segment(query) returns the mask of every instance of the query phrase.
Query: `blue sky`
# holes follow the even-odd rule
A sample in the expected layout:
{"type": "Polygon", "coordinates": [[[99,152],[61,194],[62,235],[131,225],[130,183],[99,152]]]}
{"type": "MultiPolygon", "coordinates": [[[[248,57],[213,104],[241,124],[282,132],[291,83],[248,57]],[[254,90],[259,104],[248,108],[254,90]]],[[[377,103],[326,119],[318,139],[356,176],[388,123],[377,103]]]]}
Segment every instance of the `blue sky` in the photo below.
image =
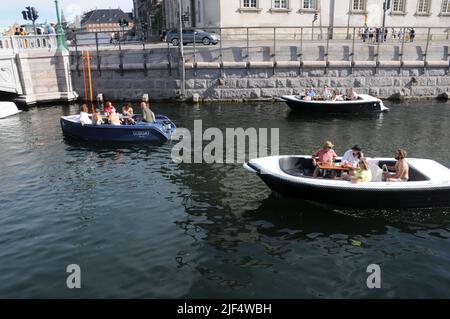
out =
{"type": "MultiPolygon", "coordinates": [[[[9,26],[16,22],[21,23],[25,23],[22,17],[21,11],[24,10],[26,6],[33,6],[39,11],[39,18],[37,22],[44,22],[47,18],[47,22],[56,21],[56,17],[55,4],[54,0],[17,0],[11,1],[1,0],[0,5],[0,26],[9,26]]],[[[99,8],[117,8],[119,7],[123,10],[128,12],[132,10],[133,4],[133,0],[59,0],[60,7],[62,8],[68,21],[73,20],[76,14],[80,14],[91,9],[99,8]]]]}

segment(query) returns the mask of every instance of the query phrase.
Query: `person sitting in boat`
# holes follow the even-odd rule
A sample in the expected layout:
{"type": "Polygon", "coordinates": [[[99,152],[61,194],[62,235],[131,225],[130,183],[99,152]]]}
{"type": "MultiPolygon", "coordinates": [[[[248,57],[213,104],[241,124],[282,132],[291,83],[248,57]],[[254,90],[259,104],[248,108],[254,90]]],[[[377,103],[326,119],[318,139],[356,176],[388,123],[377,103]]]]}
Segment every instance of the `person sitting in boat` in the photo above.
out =
{"type": "Polygon", "coordinates": [[[132,104],[128,104],[123,107],[122,108],[122,114],[125,116],[132,116],[134,114],[133,109],[131,105],[132,104]]]}
{"type": "Polygon", "coordinates": [[[322,92],[322,96],[324,100],[330,100],[332,96],[332,93],[330,89],[327,85],[324,85],[323,91],[322,92]]]}
{"type": "MultiPolygon", "coordinates": [[[[323,175],[327,175],[330,172],[326,170],[325,171],[320,169],[317,164],[320,163],[332,163],[333,161],[337,156],[337,155],[333,149],[332,149],[334,146],[331,141],[326,141],[322,147],[318,150],[312,154],[312,163],[315,168],[313,175],[313,178],[317,178],[321,172],[323,175]]],[[[336,172],[331,170],[331,177],[334,179],[336,176],[336,172]]]]}
{"type": "Polygon", "coordinates": [[[87,104],[83,104],[81,108],[80,117],[79,115],[79,120],[82,126],[86,125],[87,124],[92,124],[92,120],[89,117],[87,104]]]}
{"type": "MultiPolygon", "coordinates": [[[[126,116],[130,116],[130,117],[134,115],[133,109],[131,105],[132,104],[126,104],[122,109],[122,115],[126,116]]],[[[129,125],[133,125],[134,123],[134,122],[133,118],[127,118],[124,120],[124,124],[129,125]]]]}
{"type": "Polygon", "coordinates": [[[335,89],[336,90],[333,90],[331,98],[331,101],[342,101],[343,99],[341,95],[340,94],[339,90],[335,89]]]}
{"type": "Polygon", "coordinates": [[[109,115],[112,111],[116,112],[116,110],[114,106],[113,107],[112,102],[108,101],[105,105],[104,110],[105,115],[109,115]]]}
{"type": "Polygon", "coordinates": [[[154,114],[147,105],[147,103],[143,101],[140,105],[142,112],[143,120],[144,122],[153,123],[155,122],[155,116],[154,114]]]}
{"type": "Polygon", "coordinates": [[[109,123],[112,125],[121,125],[121,122],[119,117],[115,110],[114,110],[109,113],[109,123]]]}
{"type": "Polygon", "coordinates": [[[360,160],[363,156],[362,150],[358,145],[354,145],[353,147],[345,152],[341,160],[342,166],[351,167],[352,167],[356,168],[360,160]]]}
{"type": "Polygon", "coordinates": [[[395,153],[395,158],[397,161],[395,165],[393,166],[386,166],[387,170],[392,169],[396,172],[388,172],[384,174],[386,175],[384,179],[389,182],[404,182],[408,181],[409,177],[409,166],[406,160],[407,152],[403,149],[398,149],[395,153]]]}
{"type": "Polygon", "coordinates": [[[351,182],[353,183],[366,182],[370,182],[372,178],[371,172],[369,168],[369,164],[367,160],[365,158],[361,158],[356,169],[354,174],[351,178],[351,182]]]}
{"type": "Polygon", "coordinates": [[[312,99],[310,95],[309,97],[309,90],[307,89],[305,89],[305,92],[303,98],[304,101],[311,101],[312,99]]]}
{"type": "Polygon", "coordinates": [[[310,100],[315,100],[317,96],[317,94],[314,88],[314,86],[311,86],[308,92],[307,96],[308,96],[312,99],[310,100]]]}
{"type": "Polygon", "coordinates": [[[346,100],[357,100],[358,98],[358,96],[352,87],[350,87],[347,89],[346,96],[346,100]]]}
{"type": "Polygon", "coordinates": [[[93,124],[98,125],[104,124],[103,123],[103,121],[99,110],[97,108],[93,114],[92,119],[93,124]]]}

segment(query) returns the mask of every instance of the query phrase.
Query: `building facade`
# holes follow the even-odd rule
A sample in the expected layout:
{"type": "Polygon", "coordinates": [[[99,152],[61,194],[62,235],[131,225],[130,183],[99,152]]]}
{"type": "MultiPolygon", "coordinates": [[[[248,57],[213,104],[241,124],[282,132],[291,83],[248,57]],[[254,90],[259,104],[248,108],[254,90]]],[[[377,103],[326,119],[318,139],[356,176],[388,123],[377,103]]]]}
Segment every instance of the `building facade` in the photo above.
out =
{"type": "Polygon", "coordinates": [[[136,29],[138,34],[148,37],[153,34],[157,34],[165,28],[163,18],[163,0],[133,0],[135,20],[136,24],[136,29]]]}
{"type": "Polygon", "coordinates": [[[89,32],[97,32],[120,31],[128,31],[132,29],[134,24],[131,14],[123,12],[121,9],[97,9],[88,12],[84,14],[81,20],[81,30],[89,32]],[[120,19],[124,19],[128,21],[128,26],[122,28],[119,23],[120,19]]]}
{"type": "MultiPolygon", "coordinates": [[[[383,20],[383,0],[181,0],[183,4],[183,14],[189,17],[185,22],[185,26],[198,27],[283,27],[309,27],[313,26],[348,27],[361,27],[366,24],[373,27],[381,27],[383,20]]],[[[386,26],[423,27],[450,27],[450,0],[390,0],[390,7],[386,15],[386,26]]],[[[177,16],[179,0],[164,0],[166,19],[168,27],[177,27],[178,23],[177,16]]]]}

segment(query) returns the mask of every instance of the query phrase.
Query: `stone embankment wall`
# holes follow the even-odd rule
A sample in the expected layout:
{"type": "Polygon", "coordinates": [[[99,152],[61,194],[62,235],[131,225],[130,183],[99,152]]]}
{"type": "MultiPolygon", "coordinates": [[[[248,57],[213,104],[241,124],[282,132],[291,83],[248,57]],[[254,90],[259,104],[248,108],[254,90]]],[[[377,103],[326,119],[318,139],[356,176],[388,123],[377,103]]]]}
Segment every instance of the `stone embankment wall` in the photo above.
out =
{"type": "MultiPolygon", "coordinates": [[[[299,94],[312,85],[319,87],[326,85],[344,92],[347,87],[354,87],[358,93],[365,93],[382,98],[401,98],[430,99],[448,95],[450,90],[450,66],[447,60],[430,61],[426,63],[416,60],[404,61],[353,61],[305,61],[301,63],[297,61],[279,62],[268,61],[262,62],[189,62],[185,63],[186,75],[185,90],[185,98],[190,98],[196,93],[204,100],[269,100],[284,95],[299,94]]],[[[180,96],[181,86],[179,65],[174,63],[170,64],[166,62],[135,63],[124,58],[118,63],[117,59],[103,59],[98,70],[99,63],[94,58],[92,62],[94,94],[103,93],[106,99],[132,101],[141,99],[143,94],[149,94],[151,100],[177,100],[180,96]]],[[[83,74],[81,65],[74,62],[76,57],[72,56],[72,73],[73,85],[82,98],[84,95],[83,74]]]]}

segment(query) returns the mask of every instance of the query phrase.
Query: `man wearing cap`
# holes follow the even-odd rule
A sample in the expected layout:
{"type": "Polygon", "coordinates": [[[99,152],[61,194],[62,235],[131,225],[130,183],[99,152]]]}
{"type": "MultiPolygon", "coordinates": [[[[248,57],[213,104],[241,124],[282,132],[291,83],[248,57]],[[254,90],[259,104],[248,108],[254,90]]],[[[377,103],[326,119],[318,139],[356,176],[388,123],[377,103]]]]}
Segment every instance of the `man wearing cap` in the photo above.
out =
{"type": "Polygon", "coordinates": [[[354,145],[353,147],[345,152],[341,160],[342,164],[343,165],[356,168],[360,160],[363,156],[361,148],[357,145],[354,145]]]}
{"type": "MultiPolygon", "coordinates": [[[[321,162],[326,163],[332,162],[337,156],[337,155],[333,149],[332,149],[334,146],[331,141],[326,141],[322,147],[314,153],[312,155],[312,162],[315,167],[314,174],[313,172],[313,177],[316,178],[318,177],[320,172],[321,172],[320,168],[317,166],[317,162],[321,162]]],[[[336,178],[336,172],[332,170],[331,175],[332,173],[332,178],[336,178]]]]}

